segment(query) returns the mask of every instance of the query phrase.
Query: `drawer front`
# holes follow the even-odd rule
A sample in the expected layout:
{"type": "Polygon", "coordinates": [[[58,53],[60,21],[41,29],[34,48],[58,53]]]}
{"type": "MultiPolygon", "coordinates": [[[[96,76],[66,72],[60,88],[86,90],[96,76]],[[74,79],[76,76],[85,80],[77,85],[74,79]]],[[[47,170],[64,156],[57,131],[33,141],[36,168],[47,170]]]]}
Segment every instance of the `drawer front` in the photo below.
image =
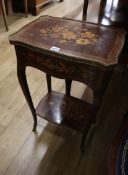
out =
{"type": "Polygon", "coordinates": [[[38,5],[42,5],[40,4],[46,3],[51,1],[53,0],[35,0],[35,5],[37,6],[38,5]]]}
{"type": "Polygon", "coordinates": [[[58,58],[54,56],[42,53],[37,52],[30,49],[20,47],[16,49],[17,55],[17,59],[22,63],[20,64],[24,64],[24,66],[31,66],[43,71],[43,72],[48,73],[48,74],[57,78],[65,79],[74,80],[84,83],[91,87],[92,89],[95,87],[97,80],[99,72],[97,68],[85,64],[79,63],[75,63],[69,60],[70,61],[65,60],[61,58],[58,58]]]}

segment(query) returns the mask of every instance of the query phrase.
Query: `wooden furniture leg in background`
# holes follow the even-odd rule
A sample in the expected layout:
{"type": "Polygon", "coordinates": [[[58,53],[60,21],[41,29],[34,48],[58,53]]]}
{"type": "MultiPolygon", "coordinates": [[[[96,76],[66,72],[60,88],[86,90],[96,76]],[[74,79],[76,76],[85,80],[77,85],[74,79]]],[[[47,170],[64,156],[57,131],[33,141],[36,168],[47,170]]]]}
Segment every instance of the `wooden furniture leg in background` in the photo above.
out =
{"type": "MultiPolygon", "coordinates": [[[[7,17],[8,11],[7,2],[6,0],[6,5],[4,0],[0,0],[0,4],[2,9],[2,13],[5,25],[6,29],[7,32],[9,30],[7,22],[7,17]]],[[[28,9],[27,0],[24,0],[25,16],[26,18],[28,15],[28,9]]]]}
{"type": "Polygon", "coordinates": [[[105,10],[105,5],[106,7],[107,0],[101,0],[100,4],[99,13],[98,19],[98,23],[101,23],[105,10]]]}
{"type": "Polygon", "coordinates": [[[5,9],[7,16],[9,14],[8,9],[8,2],[7,1],[9,0],[4,0],[5,5],[5,9]]]}
{"type": "Polygon", "coordinates": [[[2,13],[5,25],[6,29],[7,32],[8,30],[7,18],[6,11],[5,4],[4,0],[0,0],[1,7],[2,9],[2,13]]]}
{"type": "Polygon", "coordinates": [[[84,0],[83,11],[83,20],[86,20],[87,16],[87,12],[89,0],[84,0]]]}
{"type": "Polygon", "coordinates": [[[25,12],[25,17],[29,16],[28,15],[28,5],[27,1],[29,0],[24,0],[24,4],[25,12]]]}

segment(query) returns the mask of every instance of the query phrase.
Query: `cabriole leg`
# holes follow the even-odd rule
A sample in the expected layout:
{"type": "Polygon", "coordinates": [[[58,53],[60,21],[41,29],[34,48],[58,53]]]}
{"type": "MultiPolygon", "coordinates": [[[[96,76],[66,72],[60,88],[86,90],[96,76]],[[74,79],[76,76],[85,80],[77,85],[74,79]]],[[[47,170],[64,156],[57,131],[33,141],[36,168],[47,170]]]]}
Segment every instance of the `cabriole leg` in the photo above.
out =
{"type": "Polygon", "coordinates": [[[26,74],[25,73],[26,67],[21,65],[20,64],[18,61],[17,68],[17,74],[20,85],[24,95],[26,99],[32,113],[34,121],[33,130],[34,131],[36,131],[37,123],[37,117],[36,115],[34,106],[32,100],[28,86],[26,78],[26,74]]]}

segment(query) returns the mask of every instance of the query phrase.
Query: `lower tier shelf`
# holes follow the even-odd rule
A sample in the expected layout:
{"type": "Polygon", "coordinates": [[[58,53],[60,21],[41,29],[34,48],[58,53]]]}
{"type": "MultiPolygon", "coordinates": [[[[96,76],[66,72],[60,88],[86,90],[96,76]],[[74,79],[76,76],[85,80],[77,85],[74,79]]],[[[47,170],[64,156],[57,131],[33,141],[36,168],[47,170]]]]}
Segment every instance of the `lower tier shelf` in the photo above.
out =
{"type": "Polygon", "coordinates": [[[55,124],[59,124],[64,125],[66,126],[82,132],[84,131],[86,127],[90,127],[88,125],[92,124],[93,120],[92,115],[92,105],[81,100],[77,98],[67,95],[62,94],[57,92],[52,91],[43,97],[43,98],[38,105],[36,109],[36,115],[37,115],[55,124]]]}

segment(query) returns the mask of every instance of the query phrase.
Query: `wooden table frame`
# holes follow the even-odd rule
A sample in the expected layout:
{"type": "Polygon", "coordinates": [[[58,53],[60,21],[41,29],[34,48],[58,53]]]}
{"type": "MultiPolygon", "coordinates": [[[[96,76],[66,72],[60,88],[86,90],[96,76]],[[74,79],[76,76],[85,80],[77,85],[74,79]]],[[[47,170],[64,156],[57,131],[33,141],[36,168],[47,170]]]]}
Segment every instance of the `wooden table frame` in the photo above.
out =
{"type": "MultiPolygon", "coordinates": [[[[96,56],[97,62],[90,61],[84,58],[79,59],[79,52],[77,60],[75,57],[77,55],[68,56],[68,50],[66,54],[59,54],[48,49],[42,49],[42,41],[38,48],[35,40],[34,42],[35,46],[28,43],[32,40],[26,40],[26,34],[25,37],[25,42],[22,35],[22,32],[24,36],[24,28],[21,32],[17,33],[10,37],[10,42],[15,45],[15,47],[17,58],[17,74],[21,88],[27,101],[33,116],[34,121],[33,130],[35,132],[37,125],[37,115],[38,115],[56,124],[66,125],[72,128],[84,133],[81,146],[82,150],[84,150],[84,142],[87,132],[92,124],[96,122],[96,115],[99,108],[101,104],[102,98],[112,73],[113,67],[111,64],[115,65],[118,60],[118,55],[115,60],[115,55],[110,55],[108,58],[107,63],[105,59],[103,63],[97,60],[102,58],[96,56]],[[39,104],[35,110],[28,86],[25,72],[27,66],[33,67],[42,71],[46,73],[46,76],[48,88],[48,95],[45,96],[39,104]],[[70,96],[71,82],[73,80],[84,83],[85,84],[92,88],[94,97],[93,104],[89,104],[70,96]],[[51,83],[51,76],[62,79],[65,79],[66,85],[66,95],[59,94],[52,92],[51,83]],[[60,104],[59,115],[59,121],[54,114],[56,109],[52,107],[53,101],[49,101],[49,99],[55,99],[56,103],[58,100],[60,104]],[[49,117],[45,108],[52,108],[52,112],[51,114],[55,117],[49,117]],[[63,118],[63,115],[67,117],[69,115],[69,120],[63,118]],[[69,102],[65,109],[64,107],[66,102],[69,102]],[[72,120],[72,114],[77,117],[72,120]],[[45,101],[48,103],[46,105],[45,101]],[[22,36],[20,39],[20,35],[22,36]],[[112,61],[110,58],[112,57],[112,61]]],[[[43,16],[45,17],[39,18],[39,25],[41,21],[43,23],[42,19],[50,20],[55,24],[56,20],[61,23],[63,21],[70,24],[74,24],[75,23],[82,24],[83,27],[85,24],[79,21],[76,21],[58,18],[43,16]]],[[[122,46],[124,33],[121,31],[119,31],[119,37],[117,31],[117,41],[120,43],[116,44],[115,49],[119,48],[119,51],[122,46]]],[[[33,29],[33,24],[30,24],[30,29],[33,29]]],[[[38,20],[34,23],[37,27],[38,23],[38,20]]],[[[94,26],[99,29],[100,26],[94,26]]],[[[41,29],[44,34],[45,31],[41,29]]],[[[88,24],[90,26],[94,24],[88,24]]],[[[104,27],[102,28],[104,32],[104,27]]],[[[29,24],[27,27],[29,28],[29,24]]],[[[106,30],[110,29],[105,29],[106,30]]]]}
{"type": "MultiPolygon", "coordinates": [[[[54,73],[54,70],[49,70],[49,68],[44,69],[45,64],[39,64],[43,61],[41,60],[47,58],[46,55],[41,53],[41,54],[30,49],[30,50],[23,47],[15,46],[16,50],[17,58],[17,74],[21,88],[27,101],[33,116],[34,121],[33,130],[34,131],[36,131],[37,123],[37,115],[32,100],[29,90],[26,77],[25,70],[26,72],[26,67],[29,66],[34,67],[46,73],[46,77],[48,86],[48,92],[52,91],[51,90],[51,76],[53,76],[57,78],[60,78],[65,79],[66,85],[66,94],[69,95],[70,93],[71,85],[71,81],[74,80],[79,81],[85,84],[90,86],[93,89],[94,95],[93,111],[92,118],[90,115],[90,120],[84,131],[84,138],[83,136],[81,147],[83,153],[84,147],[84,142],[87,132],[92,124],[93,123],[95,123],[96,119],[96,114],[99,107],[101,103],[101,100],[105,90],[106,85],[109,80],[111,74],[111,70],[106,72],[107,71],[97,69],[93,69],[93,71],[91,66],[79,64],[75,64],[71,63],[73,65],[67,65],[67,61],[57,61],[56,64],[63,64],[70,67],[70,66],[74,68],[74,70],[78,69],[79,65],[81,68],[81,73],[84,72],[86,73],[89,72],[94,75],[95,74],[99,77],[99,81],[96,83],[95,79],[91,80],[87,81],[87,77],[85,80],[83,77],[79,78],[78,72],[74,72],[70,75],[66,75],[66,69],[60,76],[59,73],[54,73]],[[33,55],[33,61],[31,61],[27,55],[28,54],[29,54],[33,55]],[[38,63],[34,58],[35,58],[37,57],[39,58],[38,63]],[[86,71],[83,70],[87,69],[86,70],[86,71]]],[[[53,67],[55,63],[51,61],[50,67],[53,63],[53,67]]],[[[52,58],[50,59],[55,58],[50,56],[50,57],[52,58]]]]}

